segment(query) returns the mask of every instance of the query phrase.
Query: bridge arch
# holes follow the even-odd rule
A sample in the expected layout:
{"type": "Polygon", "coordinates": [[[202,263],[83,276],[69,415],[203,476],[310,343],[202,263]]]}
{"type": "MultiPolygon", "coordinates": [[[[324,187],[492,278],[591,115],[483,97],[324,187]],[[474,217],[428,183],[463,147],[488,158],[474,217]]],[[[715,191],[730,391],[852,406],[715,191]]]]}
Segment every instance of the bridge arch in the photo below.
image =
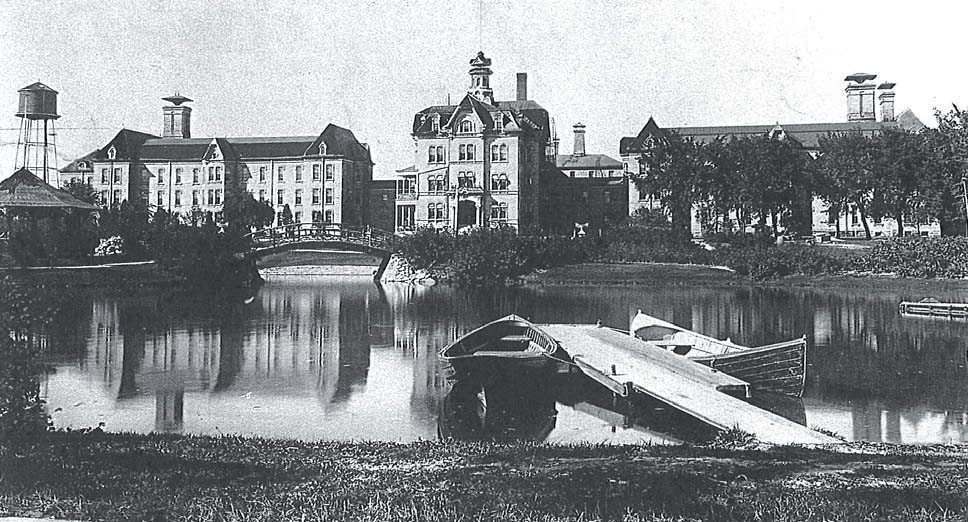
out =
{"type": "Polygon", "coordinates": [[[381,258],[381,263],[374,276],[376,280],[380,279],[388,264],[392,252],[393,234],[386,231],[365,226],[361,227],[327,223],[302,223],[265,228],[243,236],[248,242],[249,248],[244,254],[247,258],[256,259],[273,254],[298,249],[328,248],[368,254],[381,258]]]}

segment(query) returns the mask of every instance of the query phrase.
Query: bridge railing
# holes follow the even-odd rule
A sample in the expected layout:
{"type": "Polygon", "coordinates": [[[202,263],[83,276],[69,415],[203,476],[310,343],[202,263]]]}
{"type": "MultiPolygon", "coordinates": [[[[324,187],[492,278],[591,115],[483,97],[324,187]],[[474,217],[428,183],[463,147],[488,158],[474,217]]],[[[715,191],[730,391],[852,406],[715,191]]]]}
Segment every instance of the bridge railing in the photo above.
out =
{"type": "Polygon", "coordinates": [[[380,229],[369,227],[347,226],[339,224],[301,223],[261,229],[245,236],[255,248],[263,248],[279,246],[307,241],[338,241],[357,245],[369,248],[387,251],[392,249],[393,234],[380,229]]]}

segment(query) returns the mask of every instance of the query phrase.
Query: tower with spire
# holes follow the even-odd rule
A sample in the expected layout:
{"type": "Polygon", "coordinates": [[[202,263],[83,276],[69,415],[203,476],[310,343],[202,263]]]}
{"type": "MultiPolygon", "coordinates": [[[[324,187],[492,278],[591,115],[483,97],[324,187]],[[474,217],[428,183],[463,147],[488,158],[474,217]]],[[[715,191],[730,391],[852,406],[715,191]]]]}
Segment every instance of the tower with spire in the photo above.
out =
{"type": "Polygon", "coordinates": [[[479,51],[475,57],[469,61],[471,66],[469,71],[471,82],[468,93],[480,101],[494,106],[494,100],[493,91],[489,84],[489,78],[493,72],[490,68],[492,62],[491,59],[485,57],[483,51],[479,51]]]}

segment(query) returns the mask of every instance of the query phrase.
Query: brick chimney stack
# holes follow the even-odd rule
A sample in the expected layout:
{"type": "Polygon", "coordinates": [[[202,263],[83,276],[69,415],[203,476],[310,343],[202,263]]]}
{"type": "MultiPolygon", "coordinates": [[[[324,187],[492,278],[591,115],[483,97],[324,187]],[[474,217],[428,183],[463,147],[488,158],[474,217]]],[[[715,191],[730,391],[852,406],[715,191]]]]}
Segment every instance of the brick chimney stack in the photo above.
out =
{"type": "Polygon", "coordinates": [[[181,105],[187,102],[191,102],[192,100],[177,93],[175,95],[163,98],[163,100],[171,103],[172,105],[163,107],[164,120],[164,124],[162,136],[165,138],[191,138],[190,125],[191,107],[181,105]]]}
{"type": "Polygon", "coordinates": [[[574,132],[574,139],[573,156],[585,156],[585,125],[579,122],[573,126],[574,132]]]}
{"type": "Polygon", "coordinates": [[[877,75],[864,73],[856,73],[846,77],[845,81],[849,82],[845,90],[847,94],[848,108],[848,121],[875,121],[875,111],[874,104],[875,84],[867,82],[875,79],[877,75]]]}
{"type": "Polygon", "coordinates": [[[516,101],[527,101],[527,73],[520,72],[516,76],[517,80],[516,101]]]}
{"type": "Polygon", "coordinates": [[[893,90],[895,83],[884,82],[877,87],[880,92],[878,97],[882,122],[891,122],[895,121],[894,101],[895,94],[893,90]]]}

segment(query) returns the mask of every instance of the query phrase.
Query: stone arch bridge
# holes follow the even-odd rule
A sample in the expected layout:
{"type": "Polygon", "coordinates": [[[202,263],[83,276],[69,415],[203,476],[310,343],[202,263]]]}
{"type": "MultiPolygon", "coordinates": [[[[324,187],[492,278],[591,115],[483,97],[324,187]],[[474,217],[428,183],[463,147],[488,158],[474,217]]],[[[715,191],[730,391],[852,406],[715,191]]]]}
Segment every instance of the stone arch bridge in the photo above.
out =
{"type": "Polygon", "coordinates": [[[393,233],[365,226],[362,227],[328,223],[301,223],[266,228],[250,233],[245,236],[250,246],[248,251],[244,254],[247,258],[260,258],[273,254],[299,249],[322,248],[369,254],[381,258],[381,263],[374,276],[376,280],[380,279],[388,264],[392,253],[393,233]]]}

